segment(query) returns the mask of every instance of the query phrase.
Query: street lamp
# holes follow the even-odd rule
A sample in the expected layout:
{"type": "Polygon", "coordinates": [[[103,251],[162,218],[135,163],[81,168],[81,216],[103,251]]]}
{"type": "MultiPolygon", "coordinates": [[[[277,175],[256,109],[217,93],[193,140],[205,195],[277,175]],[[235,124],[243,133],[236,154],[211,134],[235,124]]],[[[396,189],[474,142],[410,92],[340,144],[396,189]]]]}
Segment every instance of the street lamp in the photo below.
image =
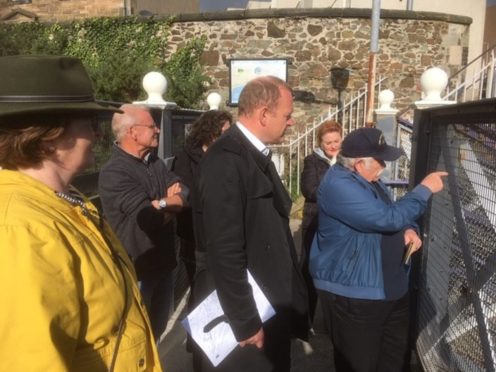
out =
{"type": "Polygon", "coordinates": [[[348,84],[350,71],[348,69],[339,67],[334,67],[330,69],[331,77],[330,75],[331,84],[332,88],[338,91],[338,122],[342,122],[342,111],[343,107],[342,98],[341,94],[346,88],[348,84]]]}

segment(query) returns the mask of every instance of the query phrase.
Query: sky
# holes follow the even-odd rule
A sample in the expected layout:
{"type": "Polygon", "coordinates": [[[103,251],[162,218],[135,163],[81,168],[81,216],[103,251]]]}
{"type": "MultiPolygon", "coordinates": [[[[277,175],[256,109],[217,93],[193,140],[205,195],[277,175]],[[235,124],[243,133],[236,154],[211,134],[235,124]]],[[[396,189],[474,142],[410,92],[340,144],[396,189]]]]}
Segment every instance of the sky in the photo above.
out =
{"type": "MultiPolygon", "coordinates": [[[[229,7],[245,8],[247,0],[200,0],[200,12],[211,11],[217,11],[224,10],[229,7]]],[[[496,5],[496,0],[486,0],[488,6],[496,5]]],[[[465,0],[468,1],[470,0],[465,0]]]]}

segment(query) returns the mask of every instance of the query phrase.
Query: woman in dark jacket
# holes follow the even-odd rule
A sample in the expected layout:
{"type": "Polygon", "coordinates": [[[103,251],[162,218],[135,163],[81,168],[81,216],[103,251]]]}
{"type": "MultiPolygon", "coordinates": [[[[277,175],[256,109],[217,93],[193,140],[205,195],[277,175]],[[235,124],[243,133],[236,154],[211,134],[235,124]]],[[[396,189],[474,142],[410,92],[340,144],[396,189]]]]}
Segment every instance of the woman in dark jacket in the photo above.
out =
{"type": "Polygon", "coordinates": [[[309,273],[308,262],[311,244],[317,228],[318,207],[317,206],[317,191],[321,181],[328,168],[336,162],[336,158],[340,150],[342,139],[342,126],[335,121],[329,120],[322,123],[317,132],[318,148],[304,159],[304,167],[301,175],[300,184],[305,201],[303,212],[302,231],[302,253],[301,257],[302,271],[308,286],[309,302],[309,313],[312,321],[314,316],[317,300],[317,295],[314,287],[312,278],[309,273]]]}
{"type": "Polygon", "coordinates": [[[185,185],[189,188],[190,192],[189,197],[189,208],[185,208],[177,217],[177,234],[180,238],[181,242],[179,255],[185,266],[187,273],[190,286],[192,284],[195,272],[195,240],[192,217],[191,206],[195,204],[196,190],[195,191],[199,163],[204,154],[212,143],[232,124],[233,118],[229,112],[220,110],[211,110],[205,112],[193,123],[190,132],[186,138],[183,151],[178,154],[173,165],[173,170],[176,175],[180,176],[185,185]]]}

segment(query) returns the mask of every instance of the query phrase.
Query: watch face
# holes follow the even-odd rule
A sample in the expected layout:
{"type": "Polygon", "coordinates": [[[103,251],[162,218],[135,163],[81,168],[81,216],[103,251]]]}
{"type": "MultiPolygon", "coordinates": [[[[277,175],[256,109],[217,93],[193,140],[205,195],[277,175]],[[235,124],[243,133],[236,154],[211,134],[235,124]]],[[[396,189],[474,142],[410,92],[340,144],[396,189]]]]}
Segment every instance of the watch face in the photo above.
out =
{"type": "Polygon", "coordinates": [[[163,199],[162,198],[159,202],[159,206],[161,209],[165,208],[167,204],[165,200],[163,199]]]}

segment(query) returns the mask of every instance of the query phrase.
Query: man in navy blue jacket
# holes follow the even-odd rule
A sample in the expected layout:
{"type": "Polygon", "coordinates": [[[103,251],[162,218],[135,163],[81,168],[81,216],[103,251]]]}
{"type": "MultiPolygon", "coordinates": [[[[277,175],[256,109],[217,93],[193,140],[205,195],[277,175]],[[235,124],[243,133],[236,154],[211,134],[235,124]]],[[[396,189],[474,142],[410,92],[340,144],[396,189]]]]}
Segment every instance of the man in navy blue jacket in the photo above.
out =
{"type": "Polygon", "coordinates": [[[394,203],[388,190],[379,178],[386,161],[395,161],[404,153],[401,149],[387,145],[381,131],[375,128],[361,128],[350,133],[343,141],[338,163],[327,172],[318,190],[319,226],[311,248],[310,261],[310,270],[330,326],[335,355],[336,371],[377,372],[395,372],[402,371],[408,350],[409,305],[408,286],[409,265],[403,259],[406,246],[411,245],[415,252],[422,245],[415,222],[425,211],[429,197],[443,188],[442,178],[447,172],[436,172],[429,174],[418,186],[394,203]]]}

